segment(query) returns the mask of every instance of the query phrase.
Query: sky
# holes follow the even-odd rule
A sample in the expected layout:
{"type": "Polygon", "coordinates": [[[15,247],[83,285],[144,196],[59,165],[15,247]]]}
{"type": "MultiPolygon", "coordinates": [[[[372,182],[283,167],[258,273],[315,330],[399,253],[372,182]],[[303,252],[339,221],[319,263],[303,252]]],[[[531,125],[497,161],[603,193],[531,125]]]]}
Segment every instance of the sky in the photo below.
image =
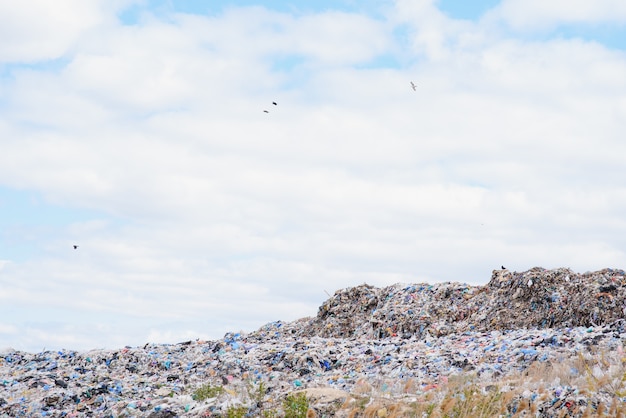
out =
{"type": "Polygon", "coordinates": [[[337,290],[352,286],[453,281],[486,285],[494,269],[569,268],[577,272],[626,267],[626,3],[622,0],[380,0],[258,1],[140,0],[0,0],[0,347],[29,351],[64,349],[82,350],[220,338],[227,332],[252,331],[269,322],[315,316],[320,305],[337,290]]]}

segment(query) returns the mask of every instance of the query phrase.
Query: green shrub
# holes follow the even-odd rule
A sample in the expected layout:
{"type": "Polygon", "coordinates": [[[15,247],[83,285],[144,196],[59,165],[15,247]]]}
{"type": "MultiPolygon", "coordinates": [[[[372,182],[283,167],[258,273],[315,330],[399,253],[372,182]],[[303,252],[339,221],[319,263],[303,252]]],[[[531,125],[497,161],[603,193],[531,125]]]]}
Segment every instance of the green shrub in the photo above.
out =
{"type": "Polygon", "coordinates": [[[207,384],[195,390],[193,394],[192,393],[192,398],[197,401],[202,401],[207,399],[216,397],[220,394],[224,392],[223,386],[214,386],[207,384]]]}
{"type": "Polygon", "coordinates": [[[309,401],[303,392],[296,394],[288,394],[283,402],[283,406],[285,414],[285,418],[306,418],[309,407],[309,401]]]}
{"type": "Polygon", "coordinates": [[[242,418],[246,415],[247,411],[248,411],[246,407],[242,406],[231,406],[227,409],[225,417],[228,418],[242,418]]]}

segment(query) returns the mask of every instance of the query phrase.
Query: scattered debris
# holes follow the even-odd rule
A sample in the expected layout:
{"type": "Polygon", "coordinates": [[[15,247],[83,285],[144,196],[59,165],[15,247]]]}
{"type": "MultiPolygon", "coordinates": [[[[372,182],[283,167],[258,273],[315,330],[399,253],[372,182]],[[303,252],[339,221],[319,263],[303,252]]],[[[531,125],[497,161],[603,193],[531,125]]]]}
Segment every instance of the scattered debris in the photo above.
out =
{"type": "Polygon", "coordinates": [[[495,270],[487,286],[452,283],[395,285],[383,288],[364,285],[338,291],[320,307],[317,316],[288,323],[272,322],[251,333],[228,333],[219,341],[189,341],[178,344],[151,344],[114,350],[22,352],[9,349],[0,352],[0,417],[68,417],[99,416],[164,418],[213,416],[241,410],[250,416],[263,416],[263,411],[280,411],[288,394],[305,394],[309,407],[318,417],[349,412],[341,407],[370,408],[376,416],[391,416],[396,407],[392,400],[404,400],[406,405],[418,403],[456,376],[472,375],[481,382],[484,394],[508,389],[495,387],[493,382],[520,376],[539,366],[553,368],[568,361],[579,361],[579,367],[569,367],[560,377],[523,388],[510,400],[510,416],[522,408],[539,411],[540,416],[581,416],[585,413],[600,415],[601,410],[624,400],[624,355],[626,296],[624,271],[608,269],[579,275],[568,269],[547,270],[536,267],[523,273],[495,270]],[[580,381],[596,381],[601,390],[590,392],[577,387],[575,378],[585,375],[580,381]],[[377,404],[372,400],[377,393],[385,401],[377,404]],[[600,352],[608,354],[600,360],[594,356],[600,352]]]}

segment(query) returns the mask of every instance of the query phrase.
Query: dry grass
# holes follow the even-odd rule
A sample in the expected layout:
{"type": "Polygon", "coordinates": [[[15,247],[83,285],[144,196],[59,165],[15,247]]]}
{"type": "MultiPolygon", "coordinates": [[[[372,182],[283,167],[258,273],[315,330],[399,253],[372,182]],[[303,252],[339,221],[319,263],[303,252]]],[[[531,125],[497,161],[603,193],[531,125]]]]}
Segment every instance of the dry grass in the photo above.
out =
{"type": "MultiPolygon", "coordinates": [[[[501,378],[491,379],[473,372],[441,377],[433,381],[420,381],[416,379],[380,379],[373,381],[362,379],[357,381],[343,405],[330,407],[332,416],[355,418],[474,418],[509,417],[513,418],[549,416],[554,417],[626,417],[626,357],[622,348],[610,351],[587,351],[546,362],[535,362],[519,373],[510,373],[501,378]]],[[[258,386],[250,385],[242,389],[238,396],[245,404],[258,405],[256,410],[253,405],[247,414],[266,417],[321,418],[329,416],[329,405],[321,409],[304,398],[296,398],[290,393],[283,401],[270,397],[261,382],[258,386]]],[[[207,385],[198,389],[193,395],[198,399],[233,395],[220,388],[207,385]]]]}
{"type": "Polygon", "coordinates": [[[616,351],[582,353],[552,362],[536,362],[516,376],[511,376],[496,380],[486,381],[472,373],[455,376],[434,383],[430,382],[422,383],[413,380],[379,382],[373,386],[365,381],[358,381],[352,393],[354,399],[342,406],[345,416],[352,418],[384,418],[417,417],[422,418],[529,417],[550,416],[561,417],[626,417],[626,357],[621,349],[616,351]]]}

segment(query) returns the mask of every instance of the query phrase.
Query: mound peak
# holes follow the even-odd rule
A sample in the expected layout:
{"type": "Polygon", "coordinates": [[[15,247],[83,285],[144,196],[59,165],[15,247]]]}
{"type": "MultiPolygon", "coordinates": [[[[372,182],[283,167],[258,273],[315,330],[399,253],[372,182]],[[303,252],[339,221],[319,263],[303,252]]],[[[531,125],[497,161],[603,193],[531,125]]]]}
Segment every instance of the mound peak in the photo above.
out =
{"type": "Polygon", "coordinates": [[[624,271],[609,268],[593,272],[576,273],[567,268],[547,269],[536,267],[523,272],[515,272],[504,269],[494,270],[490,281],[484,286],[453,282],[436,283],[400,284],[379,288],[367,284],[339,290],[320,306],[316,317],[302,319],[282,325],[281,333],[301,337],[362,338],[377,339],[393,337],[408,338],[414,337],[439,336],[470,331],[485,332],[496,330],[542,328],[565,328],[581,326],[598,326],[624,320],[626,313],[626,275],[624,271]]]}

